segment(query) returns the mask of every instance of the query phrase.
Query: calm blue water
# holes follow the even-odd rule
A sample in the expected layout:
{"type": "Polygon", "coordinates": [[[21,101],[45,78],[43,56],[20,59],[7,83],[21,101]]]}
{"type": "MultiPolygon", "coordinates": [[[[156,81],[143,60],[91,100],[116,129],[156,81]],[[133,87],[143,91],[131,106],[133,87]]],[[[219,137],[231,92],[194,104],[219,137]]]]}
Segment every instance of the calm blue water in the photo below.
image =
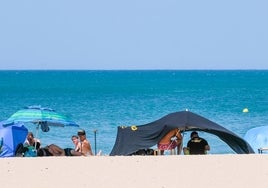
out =
{"type": "MultiPolygon", "coordinates": [[[[39,105],[52,108],[59,112],[69,116],[87,131],[87,135],[94,150],[94,136],[93,131],[97,129],[97,150],[102,150],[104,154],[109,154],[114,144],[117,132],[117,126],[126,125],[139,125],[151,122],[173,112],[188,109],[205,117],[229,129],[242,137],[248,129],[259,126],[267,125],[268,119],[268,71],[0,71],[0,120],[4,120],[22,107],[32,105],[39,105]],[[250,113],[242,113],[243,108],[248,108],[250,113]]],[[[78,127],[51,127],[50,131],[46,133],[39,131],[38,136],[41,140],[43,145],[54,143],[62,147],[72,147],[71,135],[76,134],[78,127]]],[[[212,153],[234,153],[227,145],[216,137],[205,133],[200,133],[201,136],[206,138],[210,144],[212,153]]],[[[27,124],[28,129],[35,132],[35,125],[27,124]]],[[[184,136],[186,144],[189,137],[189,133],[184,136]]]]}

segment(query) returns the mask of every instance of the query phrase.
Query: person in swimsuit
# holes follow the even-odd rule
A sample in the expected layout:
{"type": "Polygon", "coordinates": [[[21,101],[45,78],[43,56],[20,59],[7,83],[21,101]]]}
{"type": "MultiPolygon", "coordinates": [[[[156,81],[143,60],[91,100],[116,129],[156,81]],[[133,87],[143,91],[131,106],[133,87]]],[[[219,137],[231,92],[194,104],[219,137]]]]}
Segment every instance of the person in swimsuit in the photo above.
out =
{"type": "Polygon", "coordinates": [[[74,145],[74,150],[78,152],[80,150],[81,144],[79,141],[79,137],[77,135],[73,135],[71,138],[72,141],[74,145]]]}
{"type": "Polygon", "coordinates": [[[93,155],[90,143],[89,142],[86,137],[86,133],[85,130],[79,130],[77,134],[80,140],[81,144],[81,146],[78,151],[82,153],[82,155],[87,156],[93,156],[93,155]]]}
{"type": "Polygon", "coordinates": [[[81,147],[81,142],[80,144],[79,137],[77,135],[73,135],[71,138],[72,141],[74,145],[74,149],[70,148],[66,148],[64,149],[66,157],[67,156],[81,156],[82,154],[83,153],[79,152],[81,147]]]}
{"type": "Polygon", "coordinates": [[[24,145],[25,147],[32,146],[37,149],[39,149],[41,145],[41,144],[40,140],[35,138],[32,132],[28,132],[27,137],[24,143],[24,145]],[[35,146],[36,143],[36,148],[35,146]]]}
{"type": "Polygon", "coordinates": [[[181,153],[181,149],[182,137],[179,129],[177,128],[174,129],[170,131],[159,141],[158,146],[158,150],[160,150],[161,154],[162,155],[163,155],[165,150],[172,150],[176,148],[177,148],[177,154],[179,155],[181,153]]]}
{"type": "Polygon", "coordinates": [[[80,152],[75,151],[73,148],[67,148],[63,149],[58,146],[54,144],[50,144],[52,145],[49,145],[43,148],[38,149],[37,154],[37,156],[42,156],[40,157],[45,156],[82,156],[82,153],[80,152]]]}

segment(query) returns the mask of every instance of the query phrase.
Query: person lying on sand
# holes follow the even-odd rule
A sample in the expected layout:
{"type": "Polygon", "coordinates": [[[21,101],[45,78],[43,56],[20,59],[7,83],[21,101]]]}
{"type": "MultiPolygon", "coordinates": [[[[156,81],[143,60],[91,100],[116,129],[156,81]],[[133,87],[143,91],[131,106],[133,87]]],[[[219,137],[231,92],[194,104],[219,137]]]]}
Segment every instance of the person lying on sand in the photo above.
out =
{"type": "Polygon", "coordinates": [[[43,157],[46,156],[82,156],[82,153],[80,152],[78,152],[71,148],[67,148],[63,149],[58,146],[54,144],[50,144],[52,145],[49,145],[45,147],[41,148],[37,150],[37,156],[43,157]]]}

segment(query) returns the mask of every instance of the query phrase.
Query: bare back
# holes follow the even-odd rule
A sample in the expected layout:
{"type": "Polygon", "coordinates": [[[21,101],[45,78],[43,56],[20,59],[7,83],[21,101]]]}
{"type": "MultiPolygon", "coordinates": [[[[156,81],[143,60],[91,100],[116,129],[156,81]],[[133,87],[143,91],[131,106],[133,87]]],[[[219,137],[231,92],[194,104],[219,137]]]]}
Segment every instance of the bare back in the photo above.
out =
{"type": "Polygon", "coordinates": [[[159,144],[167,144],[171,142],[171,138],[175,137],[176,136],[178,141],[182,140],[182,137],[180,133],[180,130],[176,128],[177,129],[174,129],[167,133],[159,142],[159,144]]]}

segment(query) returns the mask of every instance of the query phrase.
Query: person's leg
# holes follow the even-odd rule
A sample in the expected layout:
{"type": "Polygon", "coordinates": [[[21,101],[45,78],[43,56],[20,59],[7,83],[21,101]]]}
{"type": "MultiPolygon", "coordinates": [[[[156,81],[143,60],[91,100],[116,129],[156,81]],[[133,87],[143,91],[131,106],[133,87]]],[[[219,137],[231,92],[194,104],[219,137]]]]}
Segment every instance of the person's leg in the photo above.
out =
{"type": "Polygon", "coordinates": [[[54,144],[52,144],[48,146],[48,148],[49,152],[53,154],[53,156],[65,156],[65,151],[61,148],[58,146],[54,144]]]}
{"type": "Polygon", "coordinates": [[[180,155],[182,150],[182,143],[178,143],[177,148],[177,155],[180,155]]]}

